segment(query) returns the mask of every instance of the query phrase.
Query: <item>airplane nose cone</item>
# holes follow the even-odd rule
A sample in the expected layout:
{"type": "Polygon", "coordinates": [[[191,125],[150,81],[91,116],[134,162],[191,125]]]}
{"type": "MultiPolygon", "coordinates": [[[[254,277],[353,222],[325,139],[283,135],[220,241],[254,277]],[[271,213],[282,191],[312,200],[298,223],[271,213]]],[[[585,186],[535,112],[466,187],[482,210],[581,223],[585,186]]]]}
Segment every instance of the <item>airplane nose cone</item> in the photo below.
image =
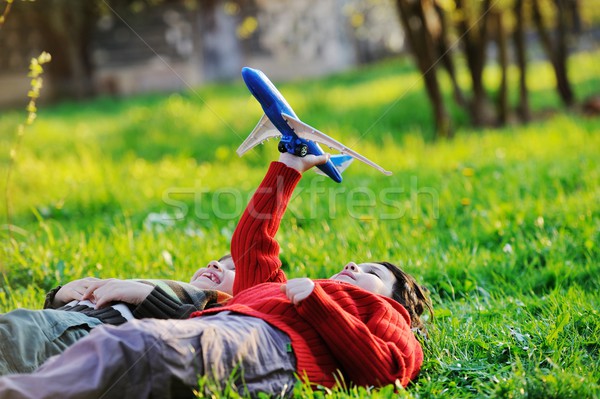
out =
{"type": "Polygon", "coordinates": [[[274,94],[276,90],[272,84],[263,72],[259,70],[247,67],[243,67],[241,73],[244,81],[249,90],[263,107],[263,109],[270,106],[274,101],[274,94]]]}
{"type": "Polygon", "coordinates": [[[270,82],[266,75],[262,71],[248,67],[243,67],[241,72],[243,80],[249,88],[252,87],[257,88],[261,84],[266,84],[266,82],[270,82]]]}
{"type": "Polygon", "coordinates": [[[260,71],[257,70],[249,67],[243,67],[241,72],[242,76],[245,81],[250,77],[256,77],[260,71]]]}

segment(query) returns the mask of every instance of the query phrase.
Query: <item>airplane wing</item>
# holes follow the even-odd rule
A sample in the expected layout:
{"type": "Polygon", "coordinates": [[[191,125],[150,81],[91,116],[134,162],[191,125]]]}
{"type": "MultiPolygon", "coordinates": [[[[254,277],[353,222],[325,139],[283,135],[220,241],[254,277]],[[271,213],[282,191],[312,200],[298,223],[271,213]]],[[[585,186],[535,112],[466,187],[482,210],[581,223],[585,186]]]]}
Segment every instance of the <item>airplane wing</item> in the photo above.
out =
{"type": "Polygon", "coordinates": [[[282,116],[298,136],[304,139],[320,143],[338,151],[344,154],[346,154],[378,170],[386,175],[390,175],[393,173],[386,170],[372,161],[342,144],[334,139],[289,115],[282,113],[282,116]]]}
{"type": "Polygon", "coordinates": [[[276,128],[267,116],[263,114],[263,115],[253,130],[243,143],[239,146],[236,152],[240,157],[249,150],[261,143],[270,138],[281,136],[281,132],[276,128]]]}

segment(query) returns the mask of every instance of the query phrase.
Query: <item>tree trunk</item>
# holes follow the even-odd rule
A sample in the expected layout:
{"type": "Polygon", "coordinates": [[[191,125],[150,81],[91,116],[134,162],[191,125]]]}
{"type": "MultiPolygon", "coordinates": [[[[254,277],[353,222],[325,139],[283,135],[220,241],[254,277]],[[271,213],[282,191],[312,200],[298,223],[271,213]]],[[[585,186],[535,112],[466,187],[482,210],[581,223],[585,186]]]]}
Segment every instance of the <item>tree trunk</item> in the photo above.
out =
{"type": "Polygon", "coordinates": [[[568,4],[569,0],[554,0],[557,8],[557,34],[556,63],[555,70],[556,68],[557,87],[564,104],[570,107],[575,103],[575,97],[569,81],[567,72],[568,50],[568,19],[569,11],[568,4]]]}
{"type": "Polygon", "coordinates": [[[53,61],[48,68],[48,75],[54,86],[54,97],[74,97],[79,99],[87,97],[93,94],[94,88],[92,83],[93,67],[89,50],[92,31],[96,19],[95,6],[92,2],[86,1],[68,2],[56,0],[52,1],[47,0],[43,2],[37,2],[33,5],[36,9],[36,20],[43,36],[44,47],[53,57],[53,61]]]}
{"type": "Polygon", "coordinates": [[[433,56],[434,52],[432,39],[428,30],[421,2],[416,2],[404,0],[397,0],[396,3],[400,16],[401,21],[413,55],[417,63],[419,69],[423,77],[428,96],[432,105],[436,126],[437,135],[443,137],[449,137],[452,135],[449,116],[444,105],[443,98],[437,77],[434,60],[433,56]]]}
{"type": "Polygon", "coordinates": [[[570,0],[567,4],[570,14],[569,16],[572,24],[572,32],[577,35],[582,34],[582,24],[579,6],[579,0],[570,0]]]}
{"type": "Polygon", "coordinates": [[[506,31],[503,20],[503,11],[500,10],[495,13],[496,24],[496,38],[498,46],[498,60],[501,70],[501,79],[497,101],[498,113],[497,112],[499,125],[505,125],[508,119],[508,102],[507,73],[508,63],[507,46],[506,31]]]}
{"type": "Polygon", "coordinates": [[[568,79],[566,62],[567,60],[567,33],[565,9],[563,0],[555,0],[557,7],[557,36],[556,51],[554,44],[545,24],[540,9],[539,0],[532,0],[533,20],[536,26],[543,47],[553,67],[557,85],[557,90],[561,99],[566,106],[571,106],[574,102],[574,96],[568,79]]]}
{"type": "Polygon", "coordinates": [[[463,17],[458,24],[459,35],[463,39],[465,55],[472,80],[473,97],[470,106],[470,113],[472,121],[475,126],[481,126],[491,123],[489,112],[488,100],[483,83],[483,71],[485,63],[489,14],[491,0],[485,0],[483,4],[481,16],[477,23],[471,23],[469,16],[469,12],[464,4],[463,0],[456,0],[457,9],[461,12],[463,17]],[[477,25],[478,30],[474,32],[472,28],[477,25]]]}
{"type": "Polygon", "coordinates": [[[526,71],[527,65],[526,50],[525,35],[524,0],[515,0],[514,12],[516,23],[513,38],[516,55],[516,60],[519,71],[519,102],[517,108],[517,112],[521,121],[526,122],[530,120],[531,116],[529,104],[529,99],[526,78],[526,71]]]}
{"type": "Polygon", "coordinates": [[[454,98],[457,104],[462,107],[466,107],[467,103],[457,80],[455,68],[452,56],[452,50],[448,38],[448,23],[444,11],[437,2],[434,2],[434,8],[440,22],[440,31],[439,35],[436,39],[437,48],[438,52],[438,56],[447,72],[450,78],[453,88],[453,92],[454,98]]]}

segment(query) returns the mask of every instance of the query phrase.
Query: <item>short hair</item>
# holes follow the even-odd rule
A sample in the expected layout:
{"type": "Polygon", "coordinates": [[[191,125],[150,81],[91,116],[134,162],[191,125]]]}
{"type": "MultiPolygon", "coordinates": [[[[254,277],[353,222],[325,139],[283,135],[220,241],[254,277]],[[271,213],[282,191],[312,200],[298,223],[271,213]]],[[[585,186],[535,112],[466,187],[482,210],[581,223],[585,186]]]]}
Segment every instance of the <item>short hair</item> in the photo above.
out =
{"type": "Polygon", "coordinates": [[[397,279],[392,288],[392,298],[406,308],[410,316],[412,329],[424,337],[427,338],[427,331],[421,317],[426,308],[429,314],[433,317],[433,310],[431,300],[429,296],[429,290],[425,287],[418,284],[414,277],[404,271],[394,264],[387,262],[376,262],[391,271],[397,279]]]}

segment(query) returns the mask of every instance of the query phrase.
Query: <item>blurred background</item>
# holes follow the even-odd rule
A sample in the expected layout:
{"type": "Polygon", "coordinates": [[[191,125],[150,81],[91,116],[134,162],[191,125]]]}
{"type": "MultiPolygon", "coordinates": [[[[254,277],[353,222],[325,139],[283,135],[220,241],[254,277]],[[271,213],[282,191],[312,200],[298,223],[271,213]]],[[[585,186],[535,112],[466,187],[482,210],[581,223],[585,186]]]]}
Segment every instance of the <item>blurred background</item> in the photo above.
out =
{"type": "Polygon", "coordinates": [[[22,106],[31,81],[26,72],[31,58],[47,50],[54,59],[47,67],[42,100],[83,99],[101,95],[119,97],[146,92],[167,92],[184,90],[211,82],[239,79],[240,67],[247,65],[261,69],[275,81],[325,75],[392,57],[409,55],[421,73],[439,135],[452,135],[448,104],[444,103],[438,81],[440,72],[451,81],[453,106],[461,107],[475,126],[501,125],[513,119],[526,120],[531,119],[526,72],[529,62],[544,59],[551,62],[558,96],[566,107],[578,105],[596,113],[600,107],[596,98],[575,98],[567,69],[568,58],[572,53],[592,51],[600,46],[600,5],[597,0],[361,0],[282,1],[274,0],[146,0],[142,1],[104,0],[46,0],[4,2],[4,16],[0,23],[0,108],[22,106]],[[500,76],[496,87],[486,90],[482,79],[487,68],[494,68],[500,76]],[[456,63],[464,64],[470,78],[463,82],[457,78],[456,63]],[[518,81],[510,88],[506,77],[508,68],[517,68],[518,81]],[[518,97],[515,110],[508,109],[510,96],[518,97]]]}

